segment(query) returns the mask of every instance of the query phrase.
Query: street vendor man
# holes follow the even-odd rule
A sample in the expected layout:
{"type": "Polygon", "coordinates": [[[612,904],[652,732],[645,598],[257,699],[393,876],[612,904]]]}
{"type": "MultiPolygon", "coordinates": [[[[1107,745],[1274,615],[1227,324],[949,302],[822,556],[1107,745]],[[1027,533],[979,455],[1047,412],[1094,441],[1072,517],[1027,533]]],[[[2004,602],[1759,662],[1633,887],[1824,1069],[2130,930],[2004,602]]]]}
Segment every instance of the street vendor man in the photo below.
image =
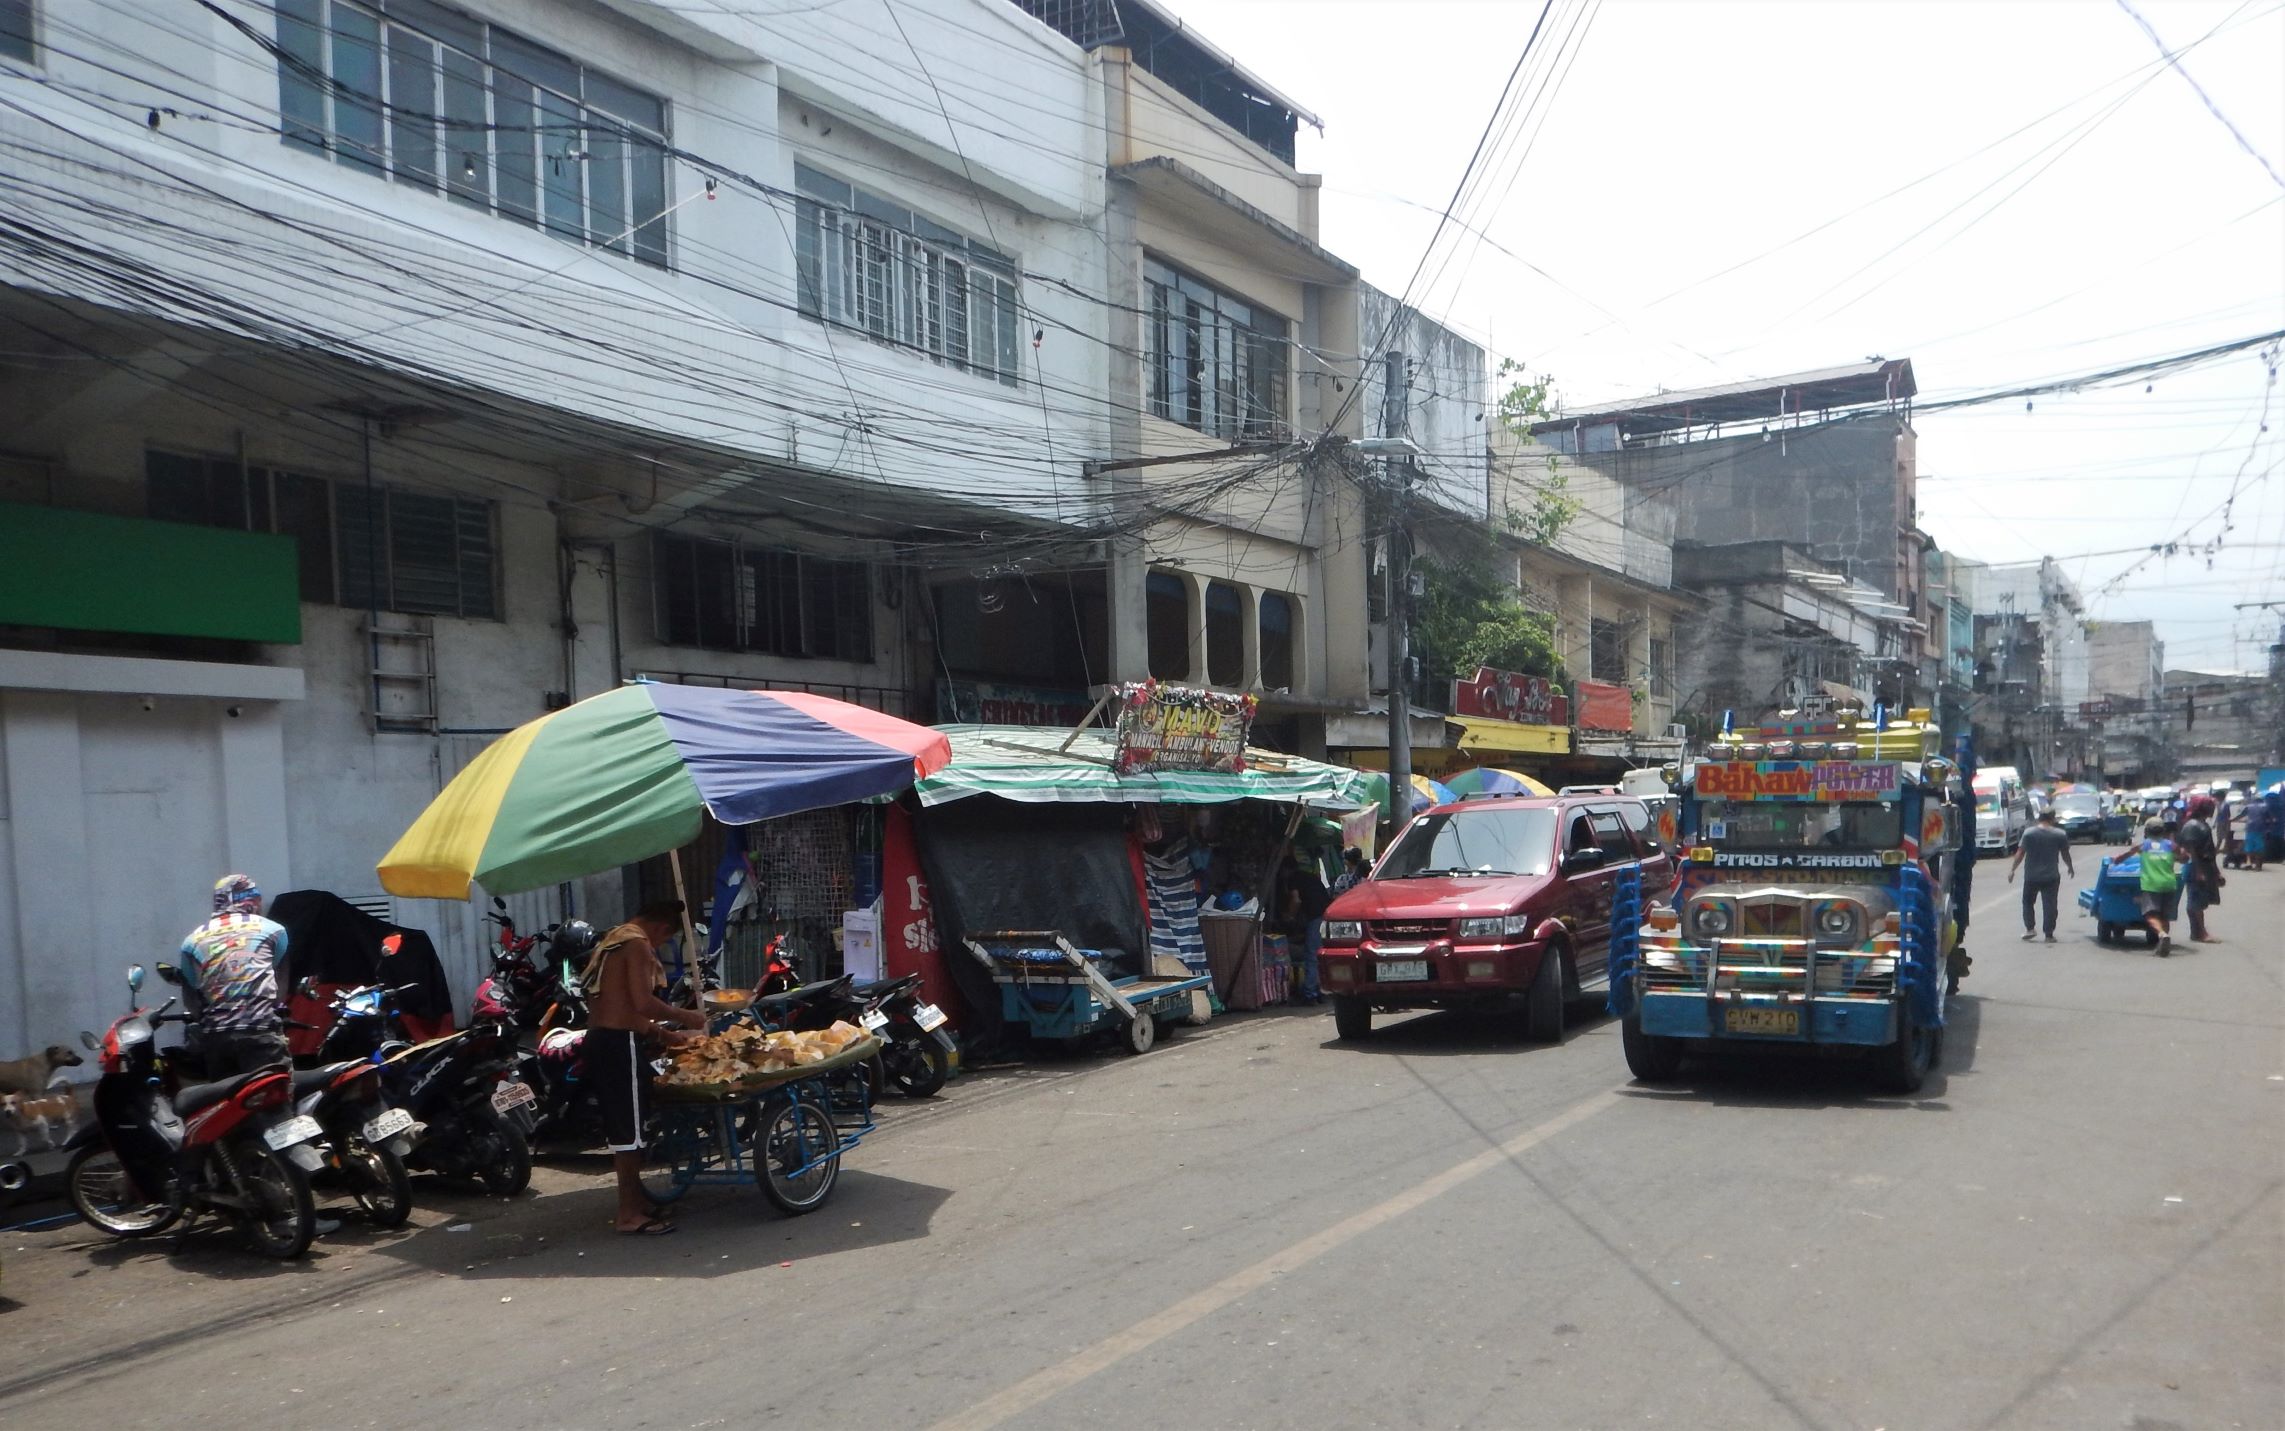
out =
{"type": "Polygon", "coordinates": [[[706,1019],[701,1011],[669,1005],[659,995],[666,979],[655,949],[677,933],[684,906],[667,900],[644,906],[632,919],[606,933],[590,957],[581,980],[590,998],[590,1026],[582,1044],[585,1078],[596,1094],[617,1180],[616,1229],[625,1235],[662,1235],[675,1230],[662,1209],[650,1203],[641,1184],[648,1060],[654,1046],[680,1038],[668,1029],[702,1029],[706,1019]]]}

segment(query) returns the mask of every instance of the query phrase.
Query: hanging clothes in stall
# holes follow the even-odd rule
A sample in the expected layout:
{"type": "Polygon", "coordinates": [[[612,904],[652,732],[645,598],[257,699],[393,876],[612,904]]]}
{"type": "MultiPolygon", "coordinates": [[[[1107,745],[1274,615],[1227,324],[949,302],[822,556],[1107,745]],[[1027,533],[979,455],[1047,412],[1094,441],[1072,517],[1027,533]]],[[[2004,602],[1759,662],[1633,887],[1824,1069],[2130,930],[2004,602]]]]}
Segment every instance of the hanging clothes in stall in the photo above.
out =
{"type": "Polygon", "coordinates": [[[1151,953],[1179,959],[1194,975],[1208,972],[1206,949],[1199,922],[1199,904],[1189,840],[1171,841],[1163,851],[1144,850],[1151,953]]]}

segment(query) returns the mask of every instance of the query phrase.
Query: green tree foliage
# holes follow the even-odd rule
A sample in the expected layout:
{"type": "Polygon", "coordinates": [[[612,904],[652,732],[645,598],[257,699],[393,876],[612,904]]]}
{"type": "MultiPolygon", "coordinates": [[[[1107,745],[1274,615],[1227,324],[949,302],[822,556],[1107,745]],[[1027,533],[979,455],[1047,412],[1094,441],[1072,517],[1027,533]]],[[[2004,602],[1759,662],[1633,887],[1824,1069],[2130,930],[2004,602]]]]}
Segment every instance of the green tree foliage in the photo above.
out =
{"type": "Polygon", "coordinates": [[[1415,694],[1439,703],[1453,680],[1483,665],[1530,675],[1557,675],[1560,667],[1551,616],[1529,610],[1491,562],[1488,551],[1467,551],[1454,556],[1417,558],[1414,565],[1422,580],[1423,592],[1413,603],[1411,635],[1413,650],[1420,663],[1420,685],[1415,694]]]}

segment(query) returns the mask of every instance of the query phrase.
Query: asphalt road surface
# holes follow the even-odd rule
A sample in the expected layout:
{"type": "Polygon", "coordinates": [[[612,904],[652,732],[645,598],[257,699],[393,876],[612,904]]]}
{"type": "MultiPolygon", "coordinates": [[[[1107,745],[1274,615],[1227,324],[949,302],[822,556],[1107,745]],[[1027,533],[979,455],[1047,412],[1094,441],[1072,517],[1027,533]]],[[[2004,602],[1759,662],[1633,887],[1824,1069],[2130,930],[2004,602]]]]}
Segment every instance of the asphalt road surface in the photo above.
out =
{"type": "Polygon", "coordinates": [[[557,1165],[513,1203],[432,1194],[409,1231],[333,1235],[301,1266],[269,1267],[220,1240],[123,1247],[76,1227],[7,1236],[0,1302],[0,1422],[18,1431],[143,1421],[170,1426],[1122,1428],[1126,1427],[2273,1428],[2285,1423],[2285,870],[2235,875],[2215,924],[2228,941],[2157,957],[2094,943],[2089,922],[2067,911],[2060,945],[2021,945],[2001,867],[1983,865],[1971,944],[1979,963],[1953,1012],[1943,1068],[1916,1098],[1884,1096],[1848,1065],[1792,1061],[1694,1065],[1670,1088],[1630,1084],[1611,1021],[1581,1009],[1561,1046],[1524,1045],[1497,1025],[1440,1014],[1386,1021],[1367,1046],[1334,1044],[1329,1017],[1293,1013],[1229,1019],[1136,1058],[1074,1060],[960,1080],[930,1107],[891,1107],[820,1213],[785,1221],[752,1192],[694,1191],[668,1239],[614,1237],[599,1163],[557,1165]]]}

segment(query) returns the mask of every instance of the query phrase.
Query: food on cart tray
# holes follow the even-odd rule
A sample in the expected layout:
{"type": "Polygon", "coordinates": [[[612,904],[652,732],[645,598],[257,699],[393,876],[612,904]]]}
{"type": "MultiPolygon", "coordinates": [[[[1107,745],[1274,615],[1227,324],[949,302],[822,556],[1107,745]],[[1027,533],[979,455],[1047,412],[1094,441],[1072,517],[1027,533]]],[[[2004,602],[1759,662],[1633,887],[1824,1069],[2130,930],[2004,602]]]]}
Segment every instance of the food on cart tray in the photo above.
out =
{"type": "Polygon", "coordinates": [[[751,1024],[739,1024],[719,1034],[696,1037],[671,1049],[658,1081],[672,1087],[703,1087],[731,1084],[747,1078],[780,1073],[825,1062],[864,1036],[862,1029],[843,1021],[823,1030],[766,1032],[751,1024]]]}

